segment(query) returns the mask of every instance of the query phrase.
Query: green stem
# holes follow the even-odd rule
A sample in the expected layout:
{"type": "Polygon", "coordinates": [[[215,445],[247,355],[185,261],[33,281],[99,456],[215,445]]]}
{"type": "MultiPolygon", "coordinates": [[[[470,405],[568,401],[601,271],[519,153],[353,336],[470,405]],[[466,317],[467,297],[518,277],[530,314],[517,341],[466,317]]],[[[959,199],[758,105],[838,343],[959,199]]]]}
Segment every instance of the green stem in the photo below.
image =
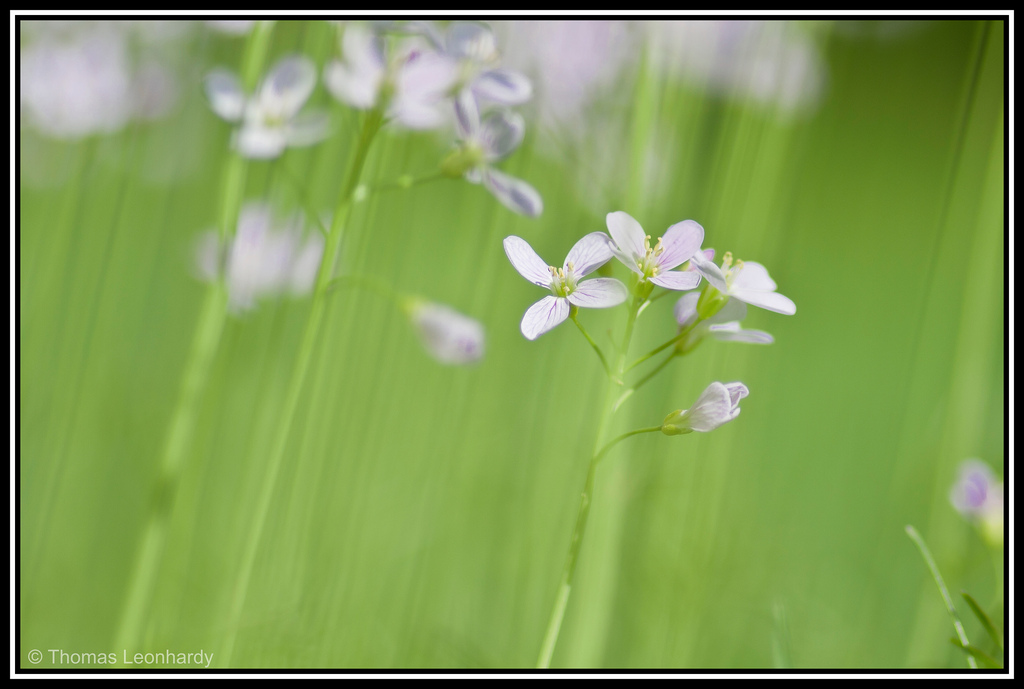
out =
{"type": "MultiPolygon", "coordinates": [[[[219,344],[227,315],[228,294],[222,269],[219,278],[207,288],[183,373],[176,404],[169,423],[161,453],[159,477],[152,504],[126,585],[127,594],[115,634],[114,648],[128,650],[136,647],[149,612],[166,545],[168,527],[178,487],[196,423],[202,397],[219,344]]],[[[226,251],[235,233],[241,209],[248,166],[247,161],[236,152],[232,152],[225,166],[221,183],[220,206],[218,210],[220,247],[226,251]]],[[[251,90],[264,64],[273,22],[259,22],[247,41],[242,66],[243,75],[251,90]]]]}
{"type": "Polygon", "coordinates": [[[668,356],[646,375],[630,387],[634,392],[650,380],[655,376],[673,360],[678,354],[677,352],[673,352],[668,356]]]}
{"type": "Polygon", "coordinates": [[[625,370],[627,372],[668,348],[675,345],[688,335],[702,319],[698,319],[688,326],[681,329],[679,333],[667,341],[639,358],[630,364],[625,370]]]}
{"type": "Polygon", "coordinates": [[[635,434],[659,429],[643,429],[620,436],[602,447],[600,444],[613,411],[613,399],[615,391],[620,387],[624,366],[638,311],[643,300],[635,296],[630,305],[625,331],[614,374],[609,375],[605,398],[595,437],[595,442],[581,498],[576,521],[567,553],[555,601],[541,648],[536,667],[542,669],[548,669],[558,638],[571,591],[576,566],[588,520],[597,465],[606,452],[623,439],[635,434]]]}
{"type": "MultiPolygon", "coordinates": [[[[908,535],[915,543],[920,551],[922,556],[930,570],[934,580],[945,603],[962,646],[966,648],[970,645],[962,624],[936,564],[922,537],[913,526],[907,525],[905,529],[908,535]]],[[[973,656],[968,655],[967,660],[969,666],[973,669],[977,669],[977,663],[973,656]]]]}
{"type": "Polygon", "coordinates": [[[612,372],[603,352],[594,340],[585,329],[578,319],[578,308],[575,306],[571,306],[570,313],[570,317],[587,340],[597,354],[607,375],[612,378],[612,372]]]}
{"type": "Polygon", "coordinates": [[[394,182],[376,185],[369,188],[370,193],[374,193],[386,191],[401,190],[408,189],[420,185],[446,178],[442,172],[437,172],[418,177],[413,177],[410,175],[402,175],[394,182]]]}
{"type": "Polygon", "coordinates": [[[222,655],[225,666],[229,664],[233,650],[256,556],[295,414],[299,403],[322,323],[333,271],[351,206],[352,195],[358,185],[370,146],[382,123],[383,113],[379,108],[369,112],[363,125],[359,140],[344,183],[316,279],[314,294],[309,314],[272,445],[270,457],[256,505],[254,520],[244,547],[228,620],[228,634],[222,655]]]}

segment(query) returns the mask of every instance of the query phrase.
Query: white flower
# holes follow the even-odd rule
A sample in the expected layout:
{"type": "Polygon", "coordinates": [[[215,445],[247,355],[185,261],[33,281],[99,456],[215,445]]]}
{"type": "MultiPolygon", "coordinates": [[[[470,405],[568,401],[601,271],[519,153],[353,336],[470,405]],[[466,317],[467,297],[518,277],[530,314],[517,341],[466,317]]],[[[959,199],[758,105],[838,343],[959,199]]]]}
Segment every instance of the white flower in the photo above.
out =
{"type": "Polygon", "coordinates": [[[747,387],[739,382],[727,383],[713,382],[704,390],[690,409],[673,411],[666,417],[661,430],[667,435],[677,435],[695,431],[708,432],[736,418],[740,414],[739,401],[750,394],[747,387]]]}
{"type": "Polygon", "coordinates": [[[415,298],[407,307],[409,317],[422,343],[432,357],[443,364],[460,365],[476,363],[484,356],[484,328],[478,321],[462,314],[445,305],[426,301],[415,298]]]}
{"type": "Polygon", "coordinates": [[[990,544],[1001,546],[1004,536],[1004,485],[996,479],[995,475],[987,464],[977,459],[967,459],[960,464],[957,480],[950,492],[950,500],[956,510],[964,516],[979,525],[983,536],[990,544]]]}
{"type": "Polygon", "coordinates": [[[492,111],[481,119],[474,97],[460,97],[455,101],[456,123],[462,145],[442,163],[442,171],[451,176],[463,176],[473,184],[482,184],[504,205],[515,212],[531,217],[539,216],[543,209],[543,202],[537,191],[528,183],[494,169],[493,164],[503,159],[519,146],[525,134],[525,124],[518,114],[504,109],[492,111]]]}
{"type": "Polygon", "coordinates": [[[701,252],[697,252],[691,259],[692,266],[721,294],[761,308],[787,315],[795,315],[796,307],[792,300],[776,292],[776,284],[770,277],[767,270],[762,264],[750,261],[733,261],[731,253],[725,252],[721,268],[717,266],[701,252]]]}
{"type": "Polygon", "coordinates": [[[610,260],[612,255],[609,238],[603,232],[594,232],[585,236],[573,246],[560,269],[546,264],[526,241],[516,236],[508,236],[503,243],[506,254],[514,267],[528,281],[551,290],[552,294],[537,302],[526,311],[521,324],[521,330],[526,339],[533,340],[555,327],[568,317],[571,305],[589,308],[604,308],[616,306],[627,298],[628,293],[623,283],[611,278],[598,278],[581,282],[582,278],[610,260]]]}
{"type": "Polygon", "coordinates": [[[378,35],[357,23],[346,28],[342,45],[343,60],[334,60],[325,67],[324,76],[325,84],[332,95],[340,101],[357,109],[368,109],[378,106],[382,97],[388,97],[387,110],[388,117],[411,129],[428,129],[437,127],[447,122],[450,114],[448,98],[458,76],[458,67],[454,61],[434,51],[426,50],[399,50],[399,56],[389,63],[385,56],[383,42],[378,35]]]}
{"type": "Polygon", "coordinates": [[[747,309],[745,304],[738,300],[730,300],[715,314],[709,318],[698,323],[697,303],[701,295],[697,292],[688,292],[678,300],[674,309],[675,318],[681,328],[693,327],[692,331],[680,342],[680,349],[685,352],[691,350],[707,336],[723,341],[740,342],[755,344],[770,344],[775,341],[770,334],[764,331],[743,329],[740,322],[746,317],[747,309]]]}
{"type": "Polygon", "coordinates": [[[643,280],[671,290],[687,290],[696,287],[700,280],[700,276],[691,271],[673,271],[672,269],[690,259],[699,248],[704,238],[704,229],[693,220],[686,220],[670,226],[663,237],[659,238],[654,248],[650,247],[650,235],[645,234],[640,224],[628,214],[622,211],[608,213],[606,220],[608,229],[615,243],[612,251],[619,260],[643,280]]]}
{"type": "Polygon", "coordinates": [[[223,248],[215,231],[201,236],[197,249],[196,263],[199,276],[206,281],[216,280],[222,271],[228,292],[228,305],[231,312],[238,314],[255,308],[260,300],[287,293],[297,296],[308,294],[313,288],[323,249],[323,238],[318,234],[304,234],[302,218],[294,216],[282,223],[276,220],[270,207],[265,203],[252,202],[246,204],[240,212],[237,231],[229,247],[223,248]]]}
{"type": "Polygon", "coordinates": [[[302,107],[313,91],[316,81],[315,67],[309,59],[299,56],[290,56],[279,61],[258,86],[253,96],[247,98],[236,76],[228,70],[216,69],[206,76],[204,86],[212,110],[223,119],[241,125],[235,134],[234,145],[243,156],[262,159],[278,157],[287,146],[302,146],[314,144],[326,136],[327,130],[326,116],[321,112],[299,113],[302,107]]]}

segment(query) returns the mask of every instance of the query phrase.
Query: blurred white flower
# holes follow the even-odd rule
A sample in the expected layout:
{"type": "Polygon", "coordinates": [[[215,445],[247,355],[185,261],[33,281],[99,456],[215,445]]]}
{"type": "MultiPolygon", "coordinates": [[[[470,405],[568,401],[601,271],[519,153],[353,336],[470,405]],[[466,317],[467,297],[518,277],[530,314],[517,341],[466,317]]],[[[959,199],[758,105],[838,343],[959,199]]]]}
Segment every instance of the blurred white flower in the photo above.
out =
{"type": "Polygon", "coordinates": [[[153,120],[167,115],[177,102],[179,89],[176,76],[150,38],[167,33],[174,39],[187,33],[188,24],[176,22],[109,22],[75,21],[71,22],[26,22],[22,36],[24,47],[20,54],[20,106],[28,124],[42,135],[57,139],[75,139],[97,134],[115,133],[134,119],[153,120]]]}
{"type": "Polygon", "coordinates": [[[382,37],[359,23],[346,26],[342,42],[342,60],[334,60],[325,67],[324,79],[329,92],[340,101],[357,109],[368,109],[378,106],[382,98],[387,98],[386,110],[388,117],[411,129],[431,129],[445,124],[449,120],[450,104],[449,96],[458,76],[458,68],[454,61],[432,50],[414,48],[411,43],[401,47],[390,61],[386,57],[382,37]]]}
{"type": "Polygon", "coordinates": [[[731,252],[724,253],[722,267],[717,266],[699,250],[691,259],[691,266],[706,279],[714,289],[726,297],[731,297],[755,306],[786,315],[793,315],[797,311],[794,302],[788,298],[776,292],[776,284],[770,277],[766,268],[762,264],[751,261],[736,261],[734,265],[731,252]]]}
{"type": "Polygon", "coordinates": [[[997,548],[1002,546],[1004,535],[1004,487],[986,463],[978,459],[966,459],[960,465],[957,479],[950,492],[950,500],[955,509],[964,516],[978,525],[986,541],[997,548]]]}
{"type": "Polygon", "coordinates": [[[475,363],[483,357],[485,336],[483,325],[476,320],[464,315],[445,305],[414,298],[407,308],[408,315],[423,345],[431,356],[442,364],[455,365],[462,365],[475,363]]]}
{"type": "Polygon", "coordinates": [[[672,269],[689,260],[699,249],[704,237],[704,231],[701,225],[692,220],[685,220],[670,226],[663,237],[659,238],[654,248],[650,247],[650,235],[646,235],[642,227],[632,216],[622,211],[607,213],[606,224],[614,242],[613,253],[624,265],[644,280],[664,288],[674,290],[686,290],[696,288],[701,277],[692,271],[676,271],[672,269]]]}
{"type": "Polygon", "coordinates": [[[572,247],[561,269],[546,265],[526,241],[516,236],[508,236],[503,243],[506,254],[515,269],[528,281],[550,290],[553,294],[543,298],[528,309],[521,322],[521,330],[526,339],[533,340],[563,322],[569,315],[571,306],[590,308],[607,308],[623,303],[629,294],[624,284],[613,278],[598,278],[581,282],[581,279],[604,264],[612,257],[611,240],[603,232],[594,232],[583,237],[572,247]]]}
{"type": "Polygon", "coordinates": [[[739,382],[728,383],[712,382],[701,394],[689,410],[678,410],[669,414],[663,422],[662,432],[667,435],[675,435],[693,432],[708,432],[736,418],[740,414],[739,401],[749,395],[747,387],[739,382]]]}
{"type": "Polygon", "coordinates": [[[273,158],[279,156],[286,147],[312,145],[323,139],[327,133],[327,119],[325,113],[319,111],[299,112],[313,91],[316,81],[316,71],[312,62],[303,56],[290,56],[280,60],[256,88],[254,95],[247,98],[237,77],[227,69],[217,68],[207,75],[204,84],[211,109],[223,120],[240,124],[232,142],[241,155],[251,158],[273,158]]]}
{"type": "Polygon", "coordinates": [[[677,346],[684,353],[692,350],[704,339],[709,336],[721,341],[740,342],[755,344],[770,344],[774,342],[773,338],[769,333],[758,330],[744,330],[740,323],[746,316],[748,307],[740,300],[730,300],[715,314],[709,318],[698,323],[697,303],[700,297],[700,292],[687,292],[677,302],[674,309],[674,315],[681,328],[693,328],[677,346]]]}
{"type": "Polygon", "coordinates": [[[428,24],[425,33],[441,52],[459,64],[459,89],[462,95],[471,95],[481,104],[492,103],[505,106],[519,105],[528,101],[533,93],[532,84],[526,76],[517,71],[499,67],[500,56],[494,34],[487,25],[477,22],[452,22],[442,34],[428,24]]]}
{"type": "Polygon", "coordinates": [[[455,107],[457,128],[461,143],[457,149],[442,162],[442,173],[452,177],[463,176],[473,184],[482,184],[504,205],[515,212],[531,217],[539,216],[543,209],[543,202],[538,192],[526,182],[496,170],[492,165],[503,159],[519,146],[524,137],[525,125],[521,116],[506,109],[490,111],[482,120],[473,95],[462,95],[456,100],[455,107]]]}
{"type": "Polygon", "coordinates": [[[277,219],[269,205],[261,202],[248,202],[241,210],[236,234],[228,247],[222,248],[217,232],[209,232],[200,237],[196,253],[196,267],[199,278],[209,282],[223,275],[228,292],[229,311],[237,314],[254,309],[261,300],[288,294],[302,296],[312,291],[323,250],[323,237],[317,233],[305,233],[302,216],[295,215],[282,221],[277,219]]]}
{"type": "Polygon", "coordinates": [[[751,99],[761,104],[774,106],[783,112],[792,113],[815,106],[823,90],[825,66],[808,23],[779,21],[696,20],[692,21],[654,21],[645,23],[648,35],[647,56],[652,68],[669,77],[674,77],[727,96],[751,99]]]}

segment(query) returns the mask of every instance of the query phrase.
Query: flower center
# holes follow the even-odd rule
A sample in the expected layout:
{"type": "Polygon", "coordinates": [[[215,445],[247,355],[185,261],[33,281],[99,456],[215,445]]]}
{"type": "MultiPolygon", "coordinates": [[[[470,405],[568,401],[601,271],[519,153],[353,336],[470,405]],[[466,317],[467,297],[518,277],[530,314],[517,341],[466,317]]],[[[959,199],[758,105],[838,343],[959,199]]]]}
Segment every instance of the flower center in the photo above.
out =
{"type": "Polygon", "coordinates": [[[645,278],[650,278],[658,275],[660,271],[660,256],[664,253],[663,238],[659,237],[654,248],[650,247],[650,235],[646,235],[644,242],[645,254],[641,257],[636,258],[637,266],[645,278]]]}
{"type": "Polygon", "coordinates": [[[731,252],[724,252],[722,263],[722,270],[725,276],[727,288],[731,288],[733,282],[735,278],[741,271],[744,265],[743,260],[734,260],[731,252]]]}
{"type": "Polygon", "coordinates": [[[554,295],[562,298],[566,297],[576,289],[578,278],[575,274],[573,263],[569,261],[563,269],[549,266],[548,269],[552,277],[550,288],[554,295]]]}

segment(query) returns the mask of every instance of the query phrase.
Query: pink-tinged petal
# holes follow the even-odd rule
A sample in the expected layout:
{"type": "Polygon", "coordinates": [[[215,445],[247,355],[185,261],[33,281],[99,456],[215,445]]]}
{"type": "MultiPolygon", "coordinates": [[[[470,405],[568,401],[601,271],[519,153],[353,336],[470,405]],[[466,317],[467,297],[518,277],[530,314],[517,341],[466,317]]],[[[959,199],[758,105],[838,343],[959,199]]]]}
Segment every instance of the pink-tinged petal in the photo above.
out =
{"type": "Polygon", "coordinates": [[[481,122],[479,130],[479,142],[482,146],[486,157],[490,163],[504,158],[519,146],[525,136],[525,124],[523,118],[517,113],[505,110],[499,110],[488,113],[481,122]]]}
{"type": "Polygon", "coordinates": [[[598,268],[612,258],[611,240],[604,232],[593,232],[583,237],[572,247],[567,256],[563,267],[567,268],[569,263],[573,263],[573,272],[578,277],[585,276],[598,268]]]}
{"type": "Polygon", "coordinates": [[[527,77],[515,71],[504,69],[494,69],[481,74],[472,82],[472,89],[475,95],[482,100],[508,106],[520,105],[528,101],[532,96],[532,84],[527,77]]]}
{"type": "Polygon", "coordinates": [[[628,290],[622,283],[613,278],[597,278],[579,283],[574,291],[567,297],[570,302],[578,307],[591,308],[607,308],[617,306],[626,300],[628,296],[628,290]]]}
{"type": "Polygon", "coordinates": [[[734,405],[738,404],[740,400],[748,396],[749,392],[748,388],[741,382],[733,382],[731,383],[725,383],[724,386],[727,390],[729,394],[731,403],[734,405]]]}
{"type": "Polygon", "coordinates": [[[547,296],[531,306],[526,312],[521,323],[521,331],[527,339],[534,340],[542,334],[554,328],[567,318],[570,310],[569,299],[552,296],[547,296]]]}
{"type": "Polygon", "coordinates": [[[771,279],[766,269],[762,264],[751,261],[744,261],[742,266],[739,270],[733,269],[732,286],[735,289],[770,291],[775,291],[777,287],[776,283],[771,279]]]}
{"type": "Polygon", "coordinates": [[[410,317],[424,346],[431,355],[442,364],[457,365],[471,364],[480,360],[484,354],[485,335],[483,326],[477,321],[464,315],[445,305],[428,302],[420,302],[411,310],[410,317]]]}
{"type": "Polygon", "coordinates": [[[697,252],[690,259],[692,266],[717,290],[724,293],[728,292],[725,276],[721,269],[709,260],[705,259],[701,252],[697,252]]]}
{"type": "Polygon", "coordinates": [[[316,84],[316,68],[310,59],[300,56],[291,56],[282,59],[275,65],[262,84],[259,94],[259,100],[262,110],[287,120],[295,115],[310,96],[316,84]]]}
{"type": "Polygon", "coordinates": [[[483,184],[501,203],[511,210],[528,217],[537,217],[543,212],[543,203],[540,195],[533,187],[524,181],[505,174],[493,169],[487,168],[484,173],[483,184]]]}
{"type": "Polygon", "coordinates": [[[658,265],[663,270],[669,270],[690,259],[699,249],[704,239],[704,228],[693,220],[686,220],[670,226],[662,238],[662,246],[664,251],[658,258],[658,265]]]}
{"type": "Polygon", "coordinates": [[[458,93],[454,101],[455,117],[456,126],[460,139],[465,140],[475,139],[481,126],[478,106],[474,97],[469,90],[463,90],[458,93]]]}
{"type": "Polygon", "coordinates": [[[224,69],[215,69],[204,78],[204,88],[211,108],[216,115],[229,122],[235,122],[242,118],[245,107],[245,97],[238,79],[234,74],[224,69]]]}
{"type": "Polygon", "coordinates": [[[674,315],[677,322],[680,326],[687,326],[697,317],[696,307],[700,294],[696,292],[690,292],[682,296],[676,303],[674,310],[674,315]]]}
{"type": "MultiPolygon", "coordinates": [[[[708,249],[700,251],[702,255],[703,260],[708,262],[712,261],[714,257],[715,251],[714,249],[708,249]]],[[[696,270],[696,268],[692,260],[687,263],[685,269],[692,271],[696,270]]]]}
{"type": "Polygon", "coordinates": [[[614,254],[635,272],[640,272],[636,266],[636,259],[643,257],[646,253],[644,242],[646,236],[642,227],[633,217],[622,211],[609,212],[606,218],[607,228],[618,249],[614,254]],[[628,256],[630,260],[623,258],[628,256]]]}
{"type": "Polygon", "coordinates": [[[504,239],[503,244],[507,256],[514,267],[523,277],[539,286],[550,288],[552,277],[547,264],[541,259],[527,242],[518,236],[509,236],[504,239]]]}
{"type": "Polygon", "coordinates": [[[672,290],[687,290],[695,288],[701,279],[699,273],[688,271],[667,271],[650,278],[650,282],[661,287],[672,290]]]}
{"type": "Polygon", "coordinates": [[[733,322],[711,325],[708,329],[712,336],[721,341],[746,343],[753,344],[772,344],[775,340],[769,333],[757,330],[748,330],[742,329],[739,322],[733,321],[733,322]]]}
{"type": "Polygon", "coordinates": [[[730,296],[745,302],[748,304],[786,315],[793,315],[796,311],[796,307],[793,301],[786,297],[776,292],[753,290],[746,290],[734,288],[730,292],[730,296]]]}
{"type": "Polygon", "coordinates": [[[287,144],[287,136],[285,127],[264,127],[257,124],[246,124],[235,133],[234,142],[235,147],[243,157],[255,159],[268,159],[277,157],[283,152],[287,144]]]}

